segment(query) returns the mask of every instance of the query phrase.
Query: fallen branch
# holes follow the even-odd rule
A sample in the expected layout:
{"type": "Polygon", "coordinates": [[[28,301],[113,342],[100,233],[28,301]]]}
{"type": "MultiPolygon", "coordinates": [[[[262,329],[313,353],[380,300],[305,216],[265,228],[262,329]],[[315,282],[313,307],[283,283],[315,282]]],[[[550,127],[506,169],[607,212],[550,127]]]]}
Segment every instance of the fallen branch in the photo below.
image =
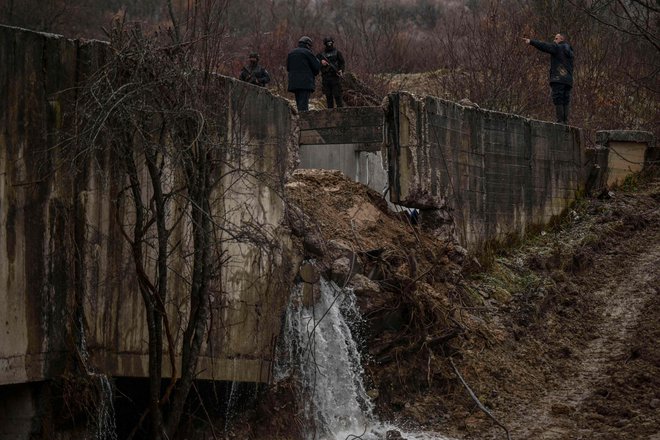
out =
{"type": "Polygon", "coordinates": [[[478,398],[466,382],[458,370],[454,363],[452,358],[449,356],[449,361],[452,367],[454,372],[468,392],[470,396],[480,409],[487,415],[499,426],[504,430],[507,436],[507,440],[511,440],[510,436],[509,431],[506,426],[501,423],[479,400],[478,398]]]}

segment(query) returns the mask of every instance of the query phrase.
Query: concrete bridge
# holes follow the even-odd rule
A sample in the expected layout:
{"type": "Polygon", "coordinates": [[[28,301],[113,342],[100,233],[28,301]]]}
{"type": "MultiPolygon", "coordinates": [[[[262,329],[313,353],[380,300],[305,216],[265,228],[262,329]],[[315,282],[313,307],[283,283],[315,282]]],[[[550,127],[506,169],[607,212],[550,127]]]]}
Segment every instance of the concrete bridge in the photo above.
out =
{"type": "MultiPolygon", "coordinates": [[[[622,175],[603,171],[613,167],[614,156],[628,158],[630,163],[643,163],[647,146],[654,143],[649,133],[606,133],[597,152],[587,156],[581,129],[469,107],[431,97],[419,97],[404,93],[391,94],[380,107],[348,108],[297,114],[286,100],[229,78],[218,78],[218,86],[227,92],[226,140],[260,159],[249,163],[257,172],[274,177],[268,184],[256,179],[227,187],[232,197],[218,201],[227,209],[247,211],[263,220],[263,226],[279,238],[277,255],[265,261],[256,245],[226,245],[233,262],[223,274],[223,289],[229,294],[204,348],[198,378],[224,381],[269,382],[281,317],[289,295],[289,288],[302,256],[294,249],[285,217],[284,182],[295,167],[337,169],[382,193],[386,189],[392,203],[422,210],[430,225],[450,226],[452,233],[468,249],[476,251],[490,243],[543,225],[562,213],[583,192],[589,175],[598,168],[597,181],[613,183],[622,175]],[[616,146],[617,155],[606,154],[616,146]]],[[[27,426],[36,411],[30,386],[59,376],[66,370],[72,347],[71,335],[83,330],[91,364],[99,371],[113,377],[147,377],[148,352],[146,324],[130,260],[130,249],[119,233],[111,195],[117,188],[110,151],[83,165],[78,176],[58,166],[63,131],[79,79],[92,74],[106,60],[106,43],[77,41],[0,25],[0,298],[0,408],[0,438],[15,438],[6,426],[27,426]]],[[[167,311],[179,318],[174,297],[167,311]]]]}

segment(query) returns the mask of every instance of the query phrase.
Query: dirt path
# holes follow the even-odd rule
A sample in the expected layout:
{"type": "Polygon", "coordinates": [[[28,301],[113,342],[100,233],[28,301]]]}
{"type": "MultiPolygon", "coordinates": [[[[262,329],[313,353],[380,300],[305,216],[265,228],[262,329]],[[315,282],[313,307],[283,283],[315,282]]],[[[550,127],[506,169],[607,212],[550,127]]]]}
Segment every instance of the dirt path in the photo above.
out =
{"type": "Polygon", "coordinates": [[[588,438],[594,434],[594,428],[581,423],[584,419],[575,415],[595,391],[607,386],[606,382],[610,371],[629,360],[636,331],[648,305],[658,298],[660,282],[658,267],[660,260],[660,246],[652,246],[648,253],[640,254],[623,266],[626,270],[619,270],[617,274],[622,276],[611,276],[604,287],[592,293],[594,299],[603,300],[604,306],[600,314],[602,321],[597,325],[593,340],[589,341],[586,348],[577,353],[572,376],[567,380],[554,382],[556,388],[552,389],[535,404],[531,405],[525,414],[520,414],[520,420],[513,433],[518,438],[556,439],[573,438],[588,438]]]}
{"type": "MultiPolygon", "coordinates": [[[[575,226],[566,228],[545,243],[531,245],[507,260],[508,265],[517,258],[522,261],[512,273],[537,280],[530,288],[495,308],[494,318],[485,315],[490,327],[502,335],[498,344],[489,340],[485,347],[476,340],[465,352],[462,368],[477,393],[509,429],[512,439],[566,440],[571,439],[641,439],[660,440],[660,182],[654,181],[641,193],[620,193],[612,200],[590,201],[575,226]]],[[[450,434],[463,439],[503,439],[505,434],[472,405],[464,400],[452,409],[450,434]]]]}

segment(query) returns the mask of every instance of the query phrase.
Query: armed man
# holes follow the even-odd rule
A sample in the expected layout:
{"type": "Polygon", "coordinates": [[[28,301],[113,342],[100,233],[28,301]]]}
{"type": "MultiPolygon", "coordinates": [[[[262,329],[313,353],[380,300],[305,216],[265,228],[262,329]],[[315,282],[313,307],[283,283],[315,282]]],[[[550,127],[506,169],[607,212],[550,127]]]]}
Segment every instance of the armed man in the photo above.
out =
{"type": "Polygon", "coordinates": [[[324,46],[324,50],[316,55],[321,64],[322,84],[322,90],[326,97],[327,108],[332,108],[336,105],[338,107],[343,107],[342,92],[341,83],[343,72],[345,68],[345,61],[342,54],[334,45],[334,40],[331,36],[323,39],[324,46]]]}
{"type": "Polygon", "coordinates": [[[531,45],[538,49],[551,55],[550,61],[549,84],[550,82],[552,100],[555,106],[557,122],[567,124],[568,122],[570,96],[573,83],[573,74],[574,56],[572,47],[566,40],[565,34],[557,33],[554,38],[553,43],[544,42],[527,38],[522,38],[526,43],[531,45]]]}
{"type": "Polygon", "coordinates": [[[242,68],[239,78],[241,80],[258,86],[265,87],[270,81],[270,76],[266,69],[259,65],[259,56],[256,52],[249,55],[249,63],[242,68]]]}

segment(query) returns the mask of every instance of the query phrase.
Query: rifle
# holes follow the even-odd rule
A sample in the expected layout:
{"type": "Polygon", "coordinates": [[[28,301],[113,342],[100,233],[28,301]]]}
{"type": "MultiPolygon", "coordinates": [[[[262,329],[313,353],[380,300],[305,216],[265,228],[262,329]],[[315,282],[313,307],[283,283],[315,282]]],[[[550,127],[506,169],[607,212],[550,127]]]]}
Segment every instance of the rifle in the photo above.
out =
{"type": "Polygon", "coordinates": [[[242,71],[244,71],[247,75],[246,79],[245,81],[249,83],[257,85],[261,85],[258,80],[258,79],[253,77],[253,73],[250,71],[244,66],[243,65],[242,71]]]}
{"type": "Polygon", "coordinates": [[[319,52],[322,57],[328,64],[337,74],[339,77],[343,77],[343,72],[336,67],[324,54],[323,52],[319,52]]]}

